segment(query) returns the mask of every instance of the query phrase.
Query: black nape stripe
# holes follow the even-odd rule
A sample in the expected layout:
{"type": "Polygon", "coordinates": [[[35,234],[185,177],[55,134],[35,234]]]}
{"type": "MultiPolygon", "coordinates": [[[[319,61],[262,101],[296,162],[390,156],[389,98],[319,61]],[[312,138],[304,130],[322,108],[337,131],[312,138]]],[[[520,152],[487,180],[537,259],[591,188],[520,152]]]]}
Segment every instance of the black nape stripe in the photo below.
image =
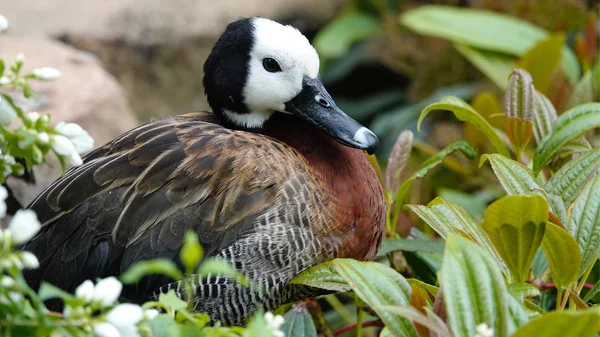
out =
{"type": "Polygon", "coordinates": [[[244,18],[229,24],[223,34],[216,43],[204,65],[204,78],[203,82],[208,102],[215,114],[221,122],[229,124],[221,111],[228,110],[240,114],[250,113],[249,109],[244,103],[242,92],[247,79],[250,59],[250,52],[254,43],[253,38],[254,27],[250,18],[244,18]]]}

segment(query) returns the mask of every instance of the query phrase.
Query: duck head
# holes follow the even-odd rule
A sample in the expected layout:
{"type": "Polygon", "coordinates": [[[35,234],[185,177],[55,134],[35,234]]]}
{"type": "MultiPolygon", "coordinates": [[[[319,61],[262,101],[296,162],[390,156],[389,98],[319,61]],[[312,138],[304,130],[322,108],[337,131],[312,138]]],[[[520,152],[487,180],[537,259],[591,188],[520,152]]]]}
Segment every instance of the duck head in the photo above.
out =
{"type": "Polygon", "coordinates": [[[319,74],[319,58],[316,51],[304,35],[291,26],[285,26],[268,19],[255,17],[239,20],[228,25],[225,31],[215,45],[204,66],[204,86],[208,101],[213,111],[226,126],[237,129],[259,131],[267,120],[275,114],[281,113],[293,115],[316,126],[343,145],[365,150],[371,155],[377,150],[378,139],[372,132],[339,109],[332,98],[324,87],[319,74]]]}

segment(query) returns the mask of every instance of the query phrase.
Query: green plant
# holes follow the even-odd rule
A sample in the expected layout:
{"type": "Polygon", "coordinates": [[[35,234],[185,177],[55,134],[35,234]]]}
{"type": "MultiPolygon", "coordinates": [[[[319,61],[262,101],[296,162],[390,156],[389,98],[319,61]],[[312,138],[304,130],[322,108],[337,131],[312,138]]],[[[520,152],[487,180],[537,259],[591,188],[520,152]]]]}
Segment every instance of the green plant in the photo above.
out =
{"type": "Polygon", "coordinates": [[[383,256],[387,257],[389,267],[380,263],[336,260],[311,268],[294,279],[294,283],[336,291],[352,290],[359,299],[357,311],[373,310],[386,326],[380,336],[429,336],[430,332],[442,336],[507,336],[550,335],[559,329],[562,336],[593,336],[600,330],[600,310],[597,300],[590,301],[598,292],[598,283],[592,287],[588,280],[595,282],[591,273],[600,258],[600,176],[600,149],[586,140],[585,135],[594,135],[600,125],[600,103],[586,103],[572,108],[559,116],[555,111],[548,111],[547,99],[535,89],[527,72],[516,68],[506,92],[506,132],[492,127],[478,111],[457,97],[447,97],[423,109],[419,123],[433,110],[451,111],[459,120],[475,125],[491,143],[496,151],[481,155],[480,166],[488,160],[498,180],[508,195],[500,198],[487,207],[482,221],[477,221],[462,207],[439,196],[427,205],[403,204],[409,185],[426,174],[454,150],[458,149],[471,159],[476,158],[475,149],[466,142],[458,142],[427,160],[418,171],[402,181],[397,178],[405,167],[406,157],[411,148],[412,135],[407,132],[400,135],[388,163],[386,184],[390,214],[388,218],[388,239],[384,240],[383,256]],[[414,229],[410,238],[400,239],[395,230],[401,209],[412,212],[446,241],[443,256],[430,244],[436,242],[414,229]],[[409,259],[407,253],[414,253],[420,261],[432,261],[432,255],[441,257],[441,264],[433,283],[404,278],[397,270],[412,274],[423,280],[413,257],[409,259]],[[410,268],[398,267],[398,254],[402,255],[410,268]],[[529,141],[534,127],[539,133],[534,146],[529,141]],[[576,140],[585,146],[574,147],[567,145],[576,140]],[[561,155],[566,147],[571,152],[566,156],[561,155]],[[587,296],[582,295],[585,287],[590,288],[587,296]],[[555,300],[547,301],[553,292],[555,300]]]}

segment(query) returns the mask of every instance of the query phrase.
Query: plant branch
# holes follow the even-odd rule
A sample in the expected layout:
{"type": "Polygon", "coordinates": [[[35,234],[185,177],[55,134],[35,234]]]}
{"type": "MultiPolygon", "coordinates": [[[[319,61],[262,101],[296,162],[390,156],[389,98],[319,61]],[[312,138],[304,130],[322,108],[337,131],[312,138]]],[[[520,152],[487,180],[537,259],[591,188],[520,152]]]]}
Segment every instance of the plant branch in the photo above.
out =
{"type": "MultiPolygon", "coordinates": [[[[334,331],[333,335],[337,337],[338,336],[346,332],[351,331],[357,329],[358,325],[359,324],[353,324],[340,328],[335,331],[334,331]]],[[[385,327],[384,323],[380,320],[375,320],[373,321],[363,322],[360,327],[385,327]]]]}

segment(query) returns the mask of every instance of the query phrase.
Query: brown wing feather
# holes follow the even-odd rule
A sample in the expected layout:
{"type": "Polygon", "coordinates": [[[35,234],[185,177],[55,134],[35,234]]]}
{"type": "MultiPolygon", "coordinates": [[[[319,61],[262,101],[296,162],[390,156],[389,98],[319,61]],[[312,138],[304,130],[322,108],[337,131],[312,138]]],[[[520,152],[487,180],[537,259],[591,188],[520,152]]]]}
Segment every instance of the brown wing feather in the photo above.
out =
{"type": "Polygon", "coordinates": [[[71,169],[44,192],[30,205],[44,224],[41,233],[25,247],[40,257],[41,266],[39,270],[30,272],[27,278],[36,287],[42,278],[70,291],[85,278],[104,277],[121,272],[137,260],[161,256],[175,258],[187,229],[197,230],[207,254],[214,254],[232,243],[247,229],[253,226],[254,219],[276,204],[279,192],[283,190],[289,176],[293,176],[298,168],[285,162],[296,162],[300,159],[294,151],[267,137],[250,133],[226,129],[214,123],[213,117],[204,113],[193,113],[140,126],[86,156],[83,166],[71,169]]]}

